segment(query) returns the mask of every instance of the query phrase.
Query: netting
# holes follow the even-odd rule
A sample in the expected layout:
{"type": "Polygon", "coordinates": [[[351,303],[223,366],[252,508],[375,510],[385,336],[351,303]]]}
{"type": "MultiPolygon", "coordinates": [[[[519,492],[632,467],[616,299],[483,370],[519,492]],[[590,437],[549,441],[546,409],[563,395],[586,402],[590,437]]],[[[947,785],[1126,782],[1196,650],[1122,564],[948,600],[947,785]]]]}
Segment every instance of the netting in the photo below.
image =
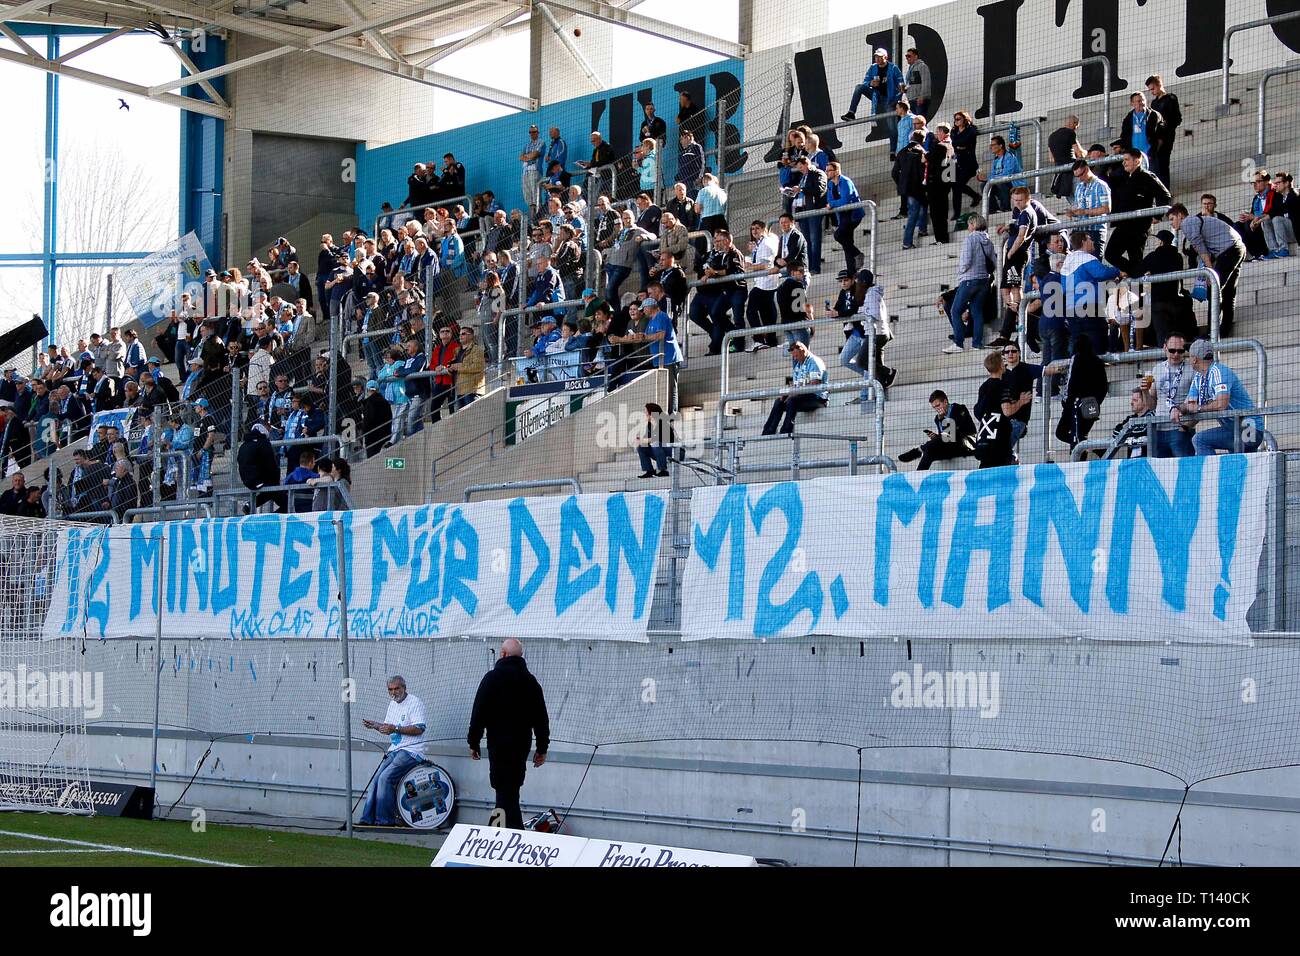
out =
{"type": "Polygon", "coordinates": [[[71,812],[90,811],[85,733],[87,721],[104,717],[104,673],[87,665],[80,652],[82,643],[74,638],[44,639],[45,619],[56,575],[57,537],[65,524],[7,517],[0,522],[0,703],[0,808],[71,812]]]}

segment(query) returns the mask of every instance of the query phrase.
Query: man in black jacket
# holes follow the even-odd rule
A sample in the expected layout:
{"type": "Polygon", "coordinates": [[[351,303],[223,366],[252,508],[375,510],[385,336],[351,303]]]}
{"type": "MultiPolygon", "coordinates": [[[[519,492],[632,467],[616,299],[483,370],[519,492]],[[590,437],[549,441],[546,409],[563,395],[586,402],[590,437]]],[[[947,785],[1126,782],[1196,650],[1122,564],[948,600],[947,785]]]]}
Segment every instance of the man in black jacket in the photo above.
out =
{"type": "MultiPolygon", "coordinates": [[[[803,178],[797,186],[799,196],[795,206],[798,211],[825,210],[828,205],[828,179],[825,173],[805,155],[798,160],[797,167],[803,178]]],[[[824,215],[815,215],[800,220],[808,242],[808,270],[810,275],[818,275],[821,265],[821,251],[824,222],[824,215]]]]}
{"type": "MultiPolygon", "coordinates": [[[[278,457],[269,440],[269,431],[266,425],[259,422],[252,426],[238,450],[238,473],[245,487],[251,490],[280,485],[281,481],[278,457]]],[[[260,493],[256,498],[254,507],[258,509],[267,502],[276,503],[280,510],[286,510],[285,493],[260,493]]]]}
{"type": "Polygon", "coordinates": [[[907,145],[897,153],[892,173],[899,197],[906,206],[907,218],[904,229],[902,249],[907,250],[913,248],[914,233],[918,226],[924,230],[926,223],[926,155],[923,148],[924,132],[915,131],[907,145]]]}
{"type": "Polygon", "coordinates": [[[1155,145],[1150,158],[1151,171],[1169,188],[1170,184],[1170,162],[1177,131],[1182,124],[1182,116],[1178,97],[1165,89],[1162,78],[1158,73],[1147,78],[1145,85],[1151,98],[1150,107],[1162,117],[1163,127],[1161,137],[1155,145]]]}
{"type": "Polygon", "coordinates": [[[362,436],[367,458],[372,458],[381,451],[391,431],[392,409],[389,403],[379,391],[379,383],[375,380],[368,380],[364,387],[364,396],[360,400],[362,411],[362,436]]]}
{"type": "MultiPolygon", "coordinates": [[[[1134,211],[1168,204],[1171,200],[1170,192],[1152,172],[1142,168],[1142,152],[1134,147],[1128,147],[1124,150],[1121,170],[1112,170],[1109,182],[1112,193],[1111,211],[1116,213],[1134,211]]],[[[1131,276],[1141,274],[1141,263],[1144,256],[1151,220],[1146,218],[1114,222],[1105,249],[1105,259],[1126,274],[1131,276]]]]}
{"type": "Polygon", "coordinates": [[[492,823],[514,829],[524,828],[519,794],[525,778],[527,758],[535,735],[537,743],[532,765],[539,768],[545,761],[550,741],[548,716],[543,691],[536,679],[528,670],[520,641],[512,638],[503,641],[498,661],[480,682],[473,705],[467,737],[471,759],[480,760],[480,743],[485,730],[488,738],[490,782],[496,794],[497,809],[492,814],[492,823]]]}
{"type": "Polygon", "coordinates": [[[972,455],[976,436],[976,427],[968,409],[960,403],[950,403],[945,391],[935,390],[930,395],[929,402],[934,411],[935,430],[926,429],[928,439],[924,444],[899,454],[899,461],[906,462],[920,459],[917,470],[929,470],[934,461],[955,459],[972,455]]]}

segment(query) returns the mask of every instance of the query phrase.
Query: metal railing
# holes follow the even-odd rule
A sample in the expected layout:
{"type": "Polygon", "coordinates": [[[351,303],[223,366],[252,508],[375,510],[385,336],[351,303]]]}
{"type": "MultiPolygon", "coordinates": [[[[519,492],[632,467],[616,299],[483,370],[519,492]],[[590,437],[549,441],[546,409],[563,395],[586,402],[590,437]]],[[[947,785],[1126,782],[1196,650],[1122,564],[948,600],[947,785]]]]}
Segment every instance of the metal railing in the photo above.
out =
{"type": "Polygon", "coordinates": [[[264,495],[283,495],[287,514],[306,513],[314,510],[310,506],[306,509],[296,509],[299,497],[309,495],[314,497],[315,492],[322,490],[326,491],[332,507],[326,510],[353,510],[353,503],[351,497],[343,486],[332,481],[314,485],[304,483],[258,487],[254,489],[236,488],[220,490],[213,493],[213,508],[217,515],[221,516],[220,502],[229,499],[235,501],[246,499],[251,514],[256,506],[256,497],[264,495]],[[346,508],[340,509],[332,506],[341,502],[346,508]]]}
{"type": "Polygon", "coordinates": [[[1221,102],[1216,109],[1216,114],[1220,116],[1227,114],[1230,104],[1229,79],[1230,57],[1230,45],[1232,37],[1237,33],[1294,19],[1300,18],[1300,11],[1292,11],[1264,18],[1231,25],[1225,32],[1223,39],[1221,74],[1222,78],[1221,95],[1221,102]]]}
{"type": "MultiPolygon", "coordinates": [[[[1214,354],[1216,358],[1223,353],[1249,350],[1255,353],[1257,361],[1257,379],[1258,403],[1261,407],[1267,405],[1267,355],[1261,343],[1253,339],[1230,339],[1216,342],[1214,354]]],[[[1044,410],[1044,423],[1041,446],[1042,462],[1050,461],[1050,437],[1053,432],[1051,425],[1052,421],[1051,378],[1066,369],[1069,359],[1064,359],[1043,367],[1041,388],[1044,410]]],[[[1163,361],[1166,356],[1160,348],[1120,353],[1105,353],[1098,356],[1103,362],[1113,365],[1138,364],[1149,361],[1154,362],[1163,361]]]]}
{"type": "MultiPolygon", "coordinates": [[[[1221,293],[1219,276],[1213,270],[1205,267],[1151,275],[1130,277],[1117,283],[1117,288],[1127,288],[1135,284],[1148,286],[1168,282],[1180,282],[1187,279],[1206,280],[1209,308],[1207,317],[1210,341],[1218,345],[1220,341],[1221,293]]],[[[1023,293],[1018,308],[1018,343],[1022,355],[1027,355],[1028,306],[1032,301],[1042,301],[1041,291],[1023,293]]],[[[1063,283],[1061,294],[1063,298],[1068,292],[1063,283]]],[[[1093,303],[1100,314],[1102,303],[1093,303]]],[[[1235,341],[1258,343],[1252,339],[1235,341]]],[[[1099,314],[1093,318],[1102,318],[1099,314]]],[[[1079,318],[1067,316],[1067,321],[1071,318],[1079,318]]]]}
{"type": "MultiPolygon", "coordinates": [[[[829,379],[818,385],[780,387],[737,392],[729,392],[730,360],[729,345],[731,341],[747,334],[756,334],[754,329],[741,328],[728,331],[723,335],[720,368],[720,394],[717,400],[715,435],[718,442],[720,466],[725,427],[726,406],[731,401],[758,400],[824,392],[831,393],[867,390],[872,397],[875,425],[876,455],[884,457],[884,421],[886,393],[875,376],[875,353],[874,342],[870,340],[868,373],[865,381],[850,381],[831,383],[829,379]]],[[[837,324],[842,326],[846,319],[839,317],[830,317],[761,327],[762,334],[809,329],[837,324]]],[[[868,316],[864,326],[870,321],[868,316]]]]}
{"type": "Polygon", "coordinates": [[[791,480],[799,480],[802,472],[846,467],[850,475],[857,475],[862,466],[880,466],[891,472],[898,470],[892,458],[878,454],[859,455],[859,448],[875,441],[871,436],[845,435],[803,432],[799,433],[723,438],[720,443],[725,449],[725,457],[720,455],[721,466],[729,475],[768,473],[789,468],[791,480]],[[790,442],[789,463],[741,462],[746,444],[768,442],[790,442]],[[842,457],[805,459],[802,455],[802,446],[805,441],[843,443],[847,445],[846,455],[842,457]]]}
{"type": "MultiPolygon", "coordinates": [[[[1272,78],[1282,75],[1300,72],[1300,64],[1293,64],[1288,66],[1271,69],[1265,72],[1260,79],[1258,87],[1257,120],[1257,152],[1253,161],[1258,165],[1264,164],[1266,153],[1265,147],[1266,135],[1266,108],[1267,84],[1272,78]]],[[[1299,11],[1288,16],[1300,16],[1299,11]]],[[[1225,37],[1225,49],[1227,41],[1225,37]]]]}
{"type": "Polygon", "coordinates": [[[794,220],[810,219],[818,215],[826,217],[858,209],[868,209],[868,218],[870,223],[869,248],[867,256],[868,268],[875,273],[878,224],[878,211],[877,204],[871,200],[862,200],[855,203],[851,203],[835,207],[824,207],[808,210],[801,210],[793,215],[794,220]]]}
{"type": "Polygon", "coordinates": [[[524,490],[563,487],[572,488],[574,494],[582,494],[581,484],[577,478],[570,478],[549,479],[478,484],[470,485],[463,490],[463,502],[469,502],[474,494],[500,490],[524,490]]]}
{"type": "Polygon", "coordinates": [[[469,205],[471,197],[467,195],[461,195],[428,203],[395,209],[390,212],[378,214],[375,219],[374,231],[371,237],[377,241],[380,233],[383,228],[395,229],[404,227],[412,218],[416,218],[413,214],[418,210],[433,208],[446,207],[450,210],[455,204],[469,205]],[[384,225],[382,221],[405,213],[409,215],[407,219],[403,221],[402,226],[395,226],[390,222],[384,225]]]}
{"type": "Polygon", "coordinates": [[[1038,77],[1068,70],[1076,69],[1096,64],[1102,66],[1103,106],[1102,126],[1099,132],[1099,138],[1105,139],[1111,134],[1110,115],[1111,75],[1111,65],[1108,57],[1099,54],[1043,68],[995,78],[989,86],[989,121],[997,120],[997,89],[1000,85],[1038,77]]]}
{"type": "MultiPolygon", "coordinates": [[[[1033,155],[1035,168],[1040,167],[1042,160],[1042,121],[1036,117],[1026,117],[984,127],[976,127],[978,135],[991,135],[1010,131],[1014,127],[1030,126],[1034,132],[1034,146],[1033,155]]],[[[1034,178],[1034,193],[1041,193],[1041,185],[1037,174],[1034,178]]]]}
{"type": "MultiPolygon", "coordinates": [[[[1155,435],[1162,425],[1175,424],[1173,417],[1152,415],[1129,420],[1111,439],[1088,440],[1077,444],[1071,453],[1071,461],[1082,461],[1091,452],[1102,451],[1102,458],[1109,459],[1122,447],[1139,447],[1149,449],[1155,446],[1155,435]]],[[[1292,414],[1300,413],[1300,405],[1289,405],[1272,408],[1228,409],[1184,414],[1180,416],[1179,423],[1184,424],[1232,419],[1234,428],[1234,453],[1242,453],[1244,449],[1242,421],[1246,418],[1292,414]]],[[[1266,429],[1261,429],[1258,451],[1277,451],[1277,439],[1266,429]]]]}
{"type": "MultiPolygon", "coordinates": [[[[991,178],[985,181],[982,189],[981,206],[981,213],[986,220],[989,215],[989,200],[994,186],[1013,183],[1017,180],[1044,175],[1054,175],[1058,173],[1072,170],[1075,162],[1081,161],[1076,160],[1069,163],[1029,170],[1023,170],[1016,173],[991,178]]],[[[1088,166],[1095,168],[1101,166],[1114,165],[1122,162],[1122,156],[1108,156],[1095,159],[1084,159],[1088,166]]]]}

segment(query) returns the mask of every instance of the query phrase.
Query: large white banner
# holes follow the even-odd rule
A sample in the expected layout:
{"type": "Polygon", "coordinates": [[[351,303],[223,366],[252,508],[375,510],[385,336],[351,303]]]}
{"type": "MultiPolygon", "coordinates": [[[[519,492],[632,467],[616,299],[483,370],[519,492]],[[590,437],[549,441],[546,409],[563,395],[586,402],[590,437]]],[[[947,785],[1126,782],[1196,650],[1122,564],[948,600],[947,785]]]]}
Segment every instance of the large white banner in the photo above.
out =
{"type": "Polygon", "coordinates": [[[849,637],[1027,638],[1072,636],[1109,639],[1227,642],[1248,638],[1246,612],[1254,601],[1266,523],[1270,454],[1153,460],[1137,459],[952,472],[928,472],[697,489],[692,500],[692,542],[684,579],[682,632],[685,639],[796,637],[827,634],[849,637]]]}
{"type": "Polygon", "coordinates": [[[181,308],[181,292],[189,292],[196,307],[203,304],[202,278],[211,265],[195,233],[191,231],[162,249],[129,265],[117,267],[114,271],[115,287],[124,295],[145,327],[151,326],[169,315],[170,311],[181,308]]]}
{"type": "Polygon", "coordinates": [[[175,636],[249,638],[337,638],[340,634],[338,521],[342,521],[350,639],[458,636],[562,637],[645,641],[667,504],[666,495],[643,493],[542,497],[377,510],[168,522],[64,531],[46,628],[48,637],[85,634],[94,638],[153,637],[162,546],[163,633],[175,636]]]}

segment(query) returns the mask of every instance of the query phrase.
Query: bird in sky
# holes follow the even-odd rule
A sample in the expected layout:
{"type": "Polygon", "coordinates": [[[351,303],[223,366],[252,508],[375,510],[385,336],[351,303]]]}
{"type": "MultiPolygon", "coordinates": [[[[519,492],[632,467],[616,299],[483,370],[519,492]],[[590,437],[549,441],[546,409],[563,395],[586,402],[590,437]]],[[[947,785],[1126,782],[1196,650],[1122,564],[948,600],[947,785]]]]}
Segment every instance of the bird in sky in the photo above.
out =
{"type": "Polygon", "coordinates": [[[119,97],[119,109],[125,109],[129,111],[130,107],[128,103],[123,99],[119,97]]]}

